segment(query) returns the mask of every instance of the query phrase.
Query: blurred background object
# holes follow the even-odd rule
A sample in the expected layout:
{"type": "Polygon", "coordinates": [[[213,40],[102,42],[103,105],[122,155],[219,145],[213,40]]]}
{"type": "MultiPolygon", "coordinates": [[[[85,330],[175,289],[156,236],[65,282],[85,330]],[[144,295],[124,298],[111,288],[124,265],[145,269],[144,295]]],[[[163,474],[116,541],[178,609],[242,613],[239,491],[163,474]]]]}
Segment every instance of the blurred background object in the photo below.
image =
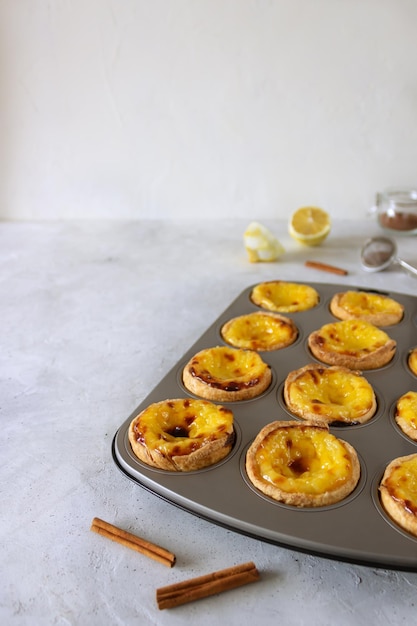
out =
{"type": "Polygon", "coordinates": [[[67,2],[1,0],[0,7],[0,133],[0,219],[31,220],[56,219],[227,218],[241,217],[248,221],[285,218],[302,205],[322,206],[334,218],[360,219],[374,201],[376,191],[390,187],[409,187],[416,184],[417,140],[416,110],[417,50],[415,39],[417,4],[414,0],[367,0],[363,2],[324,0],[151,0],[74,0],[67,2]]]}

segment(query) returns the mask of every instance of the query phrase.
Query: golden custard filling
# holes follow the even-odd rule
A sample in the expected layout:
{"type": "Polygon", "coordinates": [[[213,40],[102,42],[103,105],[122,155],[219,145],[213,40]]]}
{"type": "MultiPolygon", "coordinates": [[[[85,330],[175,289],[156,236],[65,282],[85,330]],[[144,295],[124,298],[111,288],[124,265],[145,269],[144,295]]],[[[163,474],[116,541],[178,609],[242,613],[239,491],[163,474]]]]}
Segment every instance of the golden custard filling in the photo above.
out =
{"type": "Polygon", "coordinates": [[[255,351],[223,347],[219,346],[214,348],[208,349],[203,351],[191,360],[191,374],[213,387],[229,390],[241,389],[243,385],[255,385],[269,367],[255,351]]]}
{"type": "Polygon", "coordinates": [[[396,417],[399,417],[406,422],[409,427],[413,429],[417,432],[417,392],[410,391],[405,394],[397,401],[396,410],[396,417]]]}
{"type": "Polygon", "coordinates": [[[417,455],[413,455],[411,458],[404,460],[393,469],[389,477],[385,479],[384,483],[391,497],[401,503],[410,514],[417,516],[417,455]]]}
{"type": "Polygon", "coordinates": [[[332,421],[351,421],[359,418],[370,411],[375,404],[375,395],[372,387],[364,377],[357,373],[328,368],[313,368],[302,371],[288,387],[288,398],[293,408],[297,407],[297,415],[305,412],[312,413],[319,418],[324,417],[332,421]]]}
{"type": "Polygon", "coordinates": [[[377,294],[360,292],[361,291],[347,291],[340,297],[339,306],[345,309],[350,314],[356,317],[359,317],[365,315],[372,315],[382,313],[390,313],[400,315],[402,315],[403,309],[402,305],[389,297],[377,294]]]}
{"type": "Polygon", "coordinates": [[[237,317],[231,320],[224,325],[221,332],[223,339],[228,343],[238,348],[257,350],[268,350],[272,347],[289,345],[294,342],[298,335],[298,331],[292,321],[279,315],[274,315],[270,313],[255,312],[237,317]]]}
{"type": "Polygon", "coordinates": [[[159,402],[151,405],[143,411],[140,418],[134,426],[134,435],[137,441],[150,449],[159,450],[162,454],[170,456],[177,456],[189,454],[208,443],[221,438],[228,432],[233,437],[233,413],[228,409],[205,400],[189,399],[179,399],[159,402]]]}
{"type": "Polygon", "coordinates": [[[284,313],[302,311],[310,309],[317,305],[319,301],[319,294],[315,289],[307,285],[282,281],[268,281],[270,282],[261,283],[255,286],[251,293],[251,300],[257,305],[267,310],[284,313]]]}
{"type": "Polygon", "coordinates": [[[352,464],[348,453],[342,442],[331,434],[326,429],[306,427],[304,428],[281,428],[269,434],[260,446],[256,453],[256,461],[261,475],[264,480],[272,483],[287,493],[295,492],[309,494],[319,494],[337,489],[342,485],[349,481],[352,475],[352,464]]]}
{"type": "Polygon", "coordinates": [[[380,348],[390,341],[388,334],[372,324],[366,321],[353,319],[354,320],[346,320],[325,325],[319,330],[319,340],[322,346],[329,351],[355,355],[367,354],[380,348]]]}

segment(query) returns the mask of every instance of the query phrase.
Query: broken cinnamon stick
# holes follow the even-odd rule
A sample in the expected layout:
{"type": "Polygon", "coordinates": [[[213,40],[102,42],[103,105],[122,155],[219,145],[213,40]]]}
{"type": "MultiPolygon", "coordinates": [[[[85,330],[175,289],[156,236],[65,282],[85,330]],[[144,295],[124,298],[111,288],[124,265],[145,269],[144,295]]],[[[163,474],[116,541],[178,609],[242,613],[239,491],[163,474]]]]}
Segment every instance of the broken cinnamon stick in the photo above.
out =
{"type": "Polygon", "coordinates": [[[136,551],[169,567],[174,567],[176,560],[176,556],[167,550],[157,545],[147,541],[135,535],[121,529],[96,517],[92,520],[91,530],[109,539],[136,551]]]}
{"type": "Polygon", "coordinates": [[[319,262],[311,261],[306,261],[304,266],[324,271],[340,275],[347,275],[348,271],[347,270],[330,265],[319,262]]]}
{"type": "Polygon", "coordinates": [[[156,596],[157,603],[160,610],[171,608],[229,590],[259,580],[259,573],[253,561],[235,566],[206,575],[186,580],[181,582],[157,589],[156,596]]]}

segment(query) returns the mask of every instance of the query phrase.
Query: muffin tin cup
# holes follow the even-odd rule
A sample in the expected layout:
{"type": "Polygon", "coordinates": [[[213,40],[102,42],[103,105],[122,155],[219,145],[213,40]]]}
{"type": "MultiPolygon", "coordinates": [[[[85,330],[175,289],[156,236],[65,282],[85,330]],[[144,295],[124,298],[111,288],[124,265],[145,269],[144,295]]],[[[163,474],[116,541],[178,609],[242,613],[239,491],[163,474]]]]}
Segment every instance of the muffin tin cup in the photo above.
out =
{"type": "Polygon", "coordinates": [[[417,379],[407,367],[406,354],[416,345],[417,327],[417,298],[394,292],[385,293],[405,305],[404,319],[397,325],[383,328],[398,343],[394,359],[385,367],[362,372],[374,389],[378,404],[376,415],[365,424],[331,426],[330,431],[338,438],[349,442],[357,451],[361,467],[361,476],[358,484],[351,494],[342,501],[330,506],[302,508],[279,503],[262,494],[250,483],[245,471],[245,457],[247,449],[263,426],[275,420],[300,420],[288,410],[282,397],[282,387],[288,373],[309,363],[319,362],[309,351],[307,341],[309,334],[327,323],[338,321],[330,312],[329,303],[334,293],[366,288],[324,283],[307,283],[317,290],[320,296],[319,304],[308,311],[284,314],[296,323],[300,335],[293,344],[280,350],[259,352],[271,367],[273,376],[270,387],[258,397],[246,401],[222,402],[234,412],[236,439],[232,452],[218,464],[188,473],[163,471],[147,466],[135,457],[127,440],[130,421],[149,404],[170,398],[195,397],[182,384],[181,375],[183,366],[198,351],[218,345],[226,345],[220,334],[221,326],[230,318],[261,309],[249,300],[254,284],[244,290],[188,350],[118,429],[113,439],[112,450],[114,462],[127,477],[146,489],[188,512],[235,531],[270,543],[329,558],[377,567],[402,570],[417,571],[417,538],[398,527],[385,512],[379,500],[378,488],[385,466],[395,458],[417,452],[417,444],[401,432],[393,418],[393,407],[400,396],[410,390],[417,390],[417,379]]]}

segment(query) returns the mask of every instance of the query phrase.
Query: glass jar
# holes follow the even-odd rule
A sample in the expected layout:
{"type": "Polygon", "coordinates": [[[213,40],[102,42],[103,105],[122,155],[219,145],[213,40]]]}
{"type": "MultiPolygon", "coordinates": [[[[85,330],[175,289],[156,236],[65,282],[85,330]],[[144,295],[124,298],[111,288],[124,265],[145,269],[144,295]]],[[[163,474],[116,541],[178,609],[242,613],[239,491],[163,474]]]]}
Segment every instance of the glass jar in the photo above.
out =
{"type": "Polygon", "coordinates": [[[388,190],[376,194],[376,204],[373,210],[376,214],[377,220],[379,224],[385,231],[398,235],[413,235],[417,234],[417,189],[407,189],[405,190],[388,190]]]}

